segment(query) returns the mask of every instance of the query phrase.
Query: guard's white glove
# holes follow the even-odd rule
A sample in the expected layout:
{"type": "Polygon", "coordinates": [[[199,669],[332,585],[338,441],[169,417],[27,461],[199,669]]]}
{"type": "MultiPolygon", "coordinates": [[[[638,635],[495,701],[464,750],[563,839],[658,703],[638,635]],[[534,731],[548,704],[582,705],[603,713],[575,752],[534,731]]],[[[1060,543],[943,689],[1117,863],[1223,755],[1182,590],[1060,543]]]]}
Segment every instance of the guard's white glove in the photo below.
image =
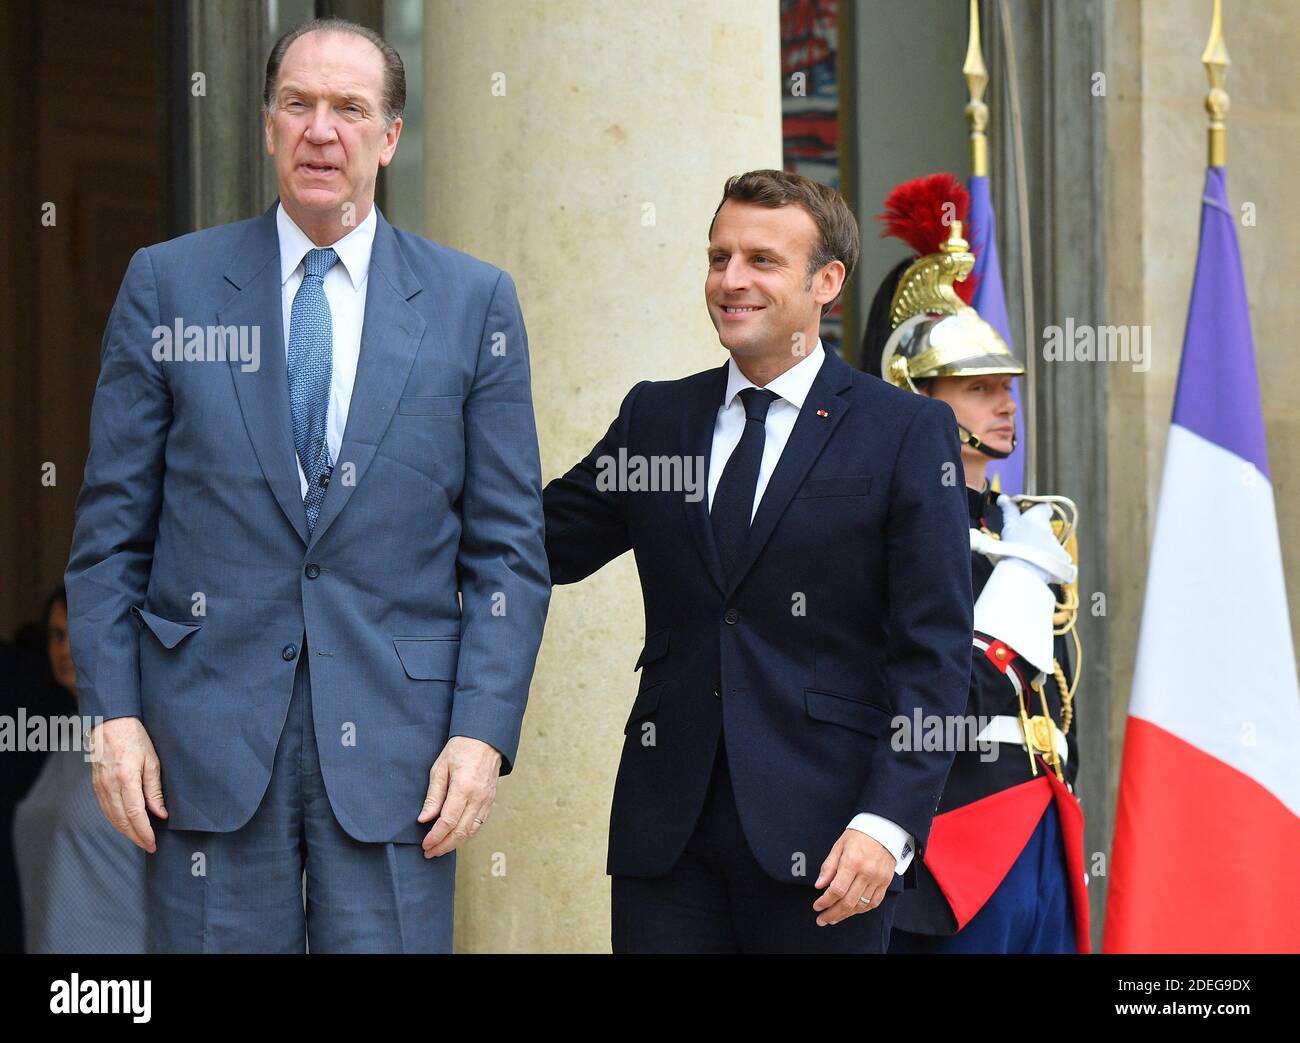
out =
{"type": "Polygon", "coordinates": [[[983,554],[996,564],[1003,559],[1014,559],[1045,583],[1065,583],[1075,581],[1077,569],[1066,550],[1058,541],[1051,527],[1052,511],[1050,504],[1038,504],[1023,514],[1009,496],[1001,494],[997,501],[1003,515],[1001,540],[992,539],[972,530],[972,549],[983,554]]]}
{"type": "Polygon", "coordinates": [[[994,570],[974,606],[975,629],[1003,641],[1040,671],[1050,671],[1053,658],[1053,615],[1056,600],[1048,585],[1052,582],[1070,582],[1078,573],[1066,550],[1060,545],[1051,527],[1052,510],[1049,504],[1038,504],[1022,515],[1013,500],[1004,494],[997,499],[1003,514],[1002,540],[994,540],[972,529],[972,549],[984,554],[996,563],[994,570]]]}

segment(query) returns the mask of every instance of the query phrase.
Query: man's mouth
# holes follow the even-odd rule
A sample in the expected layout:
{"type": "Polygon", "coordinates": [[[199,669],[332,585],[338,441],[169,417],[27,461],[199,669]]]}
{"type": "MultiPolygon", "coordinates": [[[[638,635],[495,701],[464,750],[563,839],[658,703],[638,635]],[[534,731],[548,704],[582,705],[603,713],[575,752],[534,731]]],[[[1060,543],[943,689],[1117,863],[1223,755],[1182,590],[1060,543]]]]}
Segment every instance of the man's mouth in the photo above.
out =
{"type": "Polygon", "coordinates": [[[724,305],[723,308],[724,313],[730,315],[743,315],[762,310],[763,306],[755,306],[751,305],[737,306],[724,305]]]}
{"type": "Polygon", "coordinates": [[[330,164],[310,163],[301,163],[301,168],[311,173],[319,175],[327,175],[336,171],[338,168],[330,164]]]}

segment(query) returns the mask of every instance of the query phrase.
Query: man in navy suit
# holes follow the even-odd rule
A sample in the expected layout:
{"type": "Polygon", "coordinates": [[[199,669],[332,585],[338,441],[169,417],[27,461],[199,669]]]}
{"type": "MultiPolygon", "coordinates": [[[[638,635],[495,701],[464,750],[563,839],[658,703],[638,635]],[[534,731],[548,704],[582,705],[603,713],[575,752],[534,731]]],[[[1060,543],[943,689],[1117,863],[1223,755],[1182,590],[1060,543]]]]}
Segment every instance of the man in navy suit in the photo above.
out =
{"type": "Polygon", "coordinates": [[[305,24],[278,41],[267,63],[265,145],[275,160],[281,198],[261,216],[139,250],[132,259],[105,332],[87,462],[66,583],[82,714],[106,718],[92,733],[96,795],[109,821],[145,850],[154,951],[449,951],[455,848],[477,832],[492,807],[498,775],[510,771],[549,598],[540,477],[525,332],[512,280],[501,270],[390,226],[373,205],[377,169],[393,159],[406,87],[400,57],[375,32],[334,19],[305,24]]]}
{"type": "Polygon", "coordinates": [[[858,259],[857,223],[839,194],[800,176],[769,169],[731,178],[710,229],[705,300],[729,359],[725,365],[676,381],[638,383],[629,393],[608,432],[584,460],[545,488],[546,546],[553,583],[576,583],[631,548],[640,573],[646,625],[639,689],[628,720],[611,813],[612,941],[615,952],[884,952],[897,893],[915,881],[908,868],[922,853],[954,751],[892,741],[894,718],[946,721],[966,708],[972,611],[969,540],[956,423],[950,407],[865,376],[823,349],[817,331],[858,259]]]}

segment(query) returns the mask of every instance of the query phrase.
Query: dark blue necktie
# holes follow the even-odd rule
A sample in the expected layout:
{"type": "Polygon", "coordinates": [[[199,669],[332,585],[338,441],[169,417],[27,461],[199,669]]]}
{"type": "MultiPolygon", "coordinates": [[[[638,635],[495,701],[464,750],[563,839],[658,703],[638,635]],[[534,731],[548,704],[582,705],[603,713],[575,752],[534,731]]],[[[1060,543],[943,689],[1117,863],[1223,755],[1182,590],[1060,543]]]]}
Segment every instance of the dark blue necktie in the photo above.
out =
{"type": "Polygon", "coordinates": [[[287,369],[295,449],[308,485],[304,503],[309,534],[314,530],[324,498],[331,464],[326,439],[326,427],[332,371],[332,318],[322,279],[338,260],[336,252],[328,247],[309,250],[304,259],[304,276],[291,306],[287,369]]]}
{"type": "Polygon", "coordinates": [[[728,585],[732,582],[747,542],[765,439],[765,420],[771,404],[778,396],[769,390],[751,387],[739,391],[746,413],[745,427],[740,440],[727,462],[715,492],[710,515],[716,543],[728,585]]]}

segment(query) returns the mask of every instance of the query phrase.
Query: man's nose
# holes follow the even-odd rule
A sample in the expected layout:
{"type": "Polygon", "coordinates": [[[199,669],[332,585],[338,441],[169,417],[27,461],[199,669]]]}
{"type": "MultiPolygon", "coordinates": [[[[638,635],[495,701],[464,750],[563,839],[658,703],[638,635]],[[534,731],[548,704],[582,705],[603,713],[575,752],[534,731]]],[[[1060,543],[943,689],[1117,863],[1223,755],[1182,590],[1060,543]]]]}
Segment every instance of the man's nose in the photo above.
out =
{"type": "Polygon", "coordinates": [[[323,102],[313,110],[313,115],[306,132],[308,139],[315,144],[322,144],[327,143],[336,137],[333,119],[333,111],[327,102],[323,102]]]}
{"type": "Polygon", "coordinates": [[[745,288],[748,283],[748,271],[743,261],[733,258],[727,265],[723,273],[721,287],[725,291],[733,291],[745,288]]]}

